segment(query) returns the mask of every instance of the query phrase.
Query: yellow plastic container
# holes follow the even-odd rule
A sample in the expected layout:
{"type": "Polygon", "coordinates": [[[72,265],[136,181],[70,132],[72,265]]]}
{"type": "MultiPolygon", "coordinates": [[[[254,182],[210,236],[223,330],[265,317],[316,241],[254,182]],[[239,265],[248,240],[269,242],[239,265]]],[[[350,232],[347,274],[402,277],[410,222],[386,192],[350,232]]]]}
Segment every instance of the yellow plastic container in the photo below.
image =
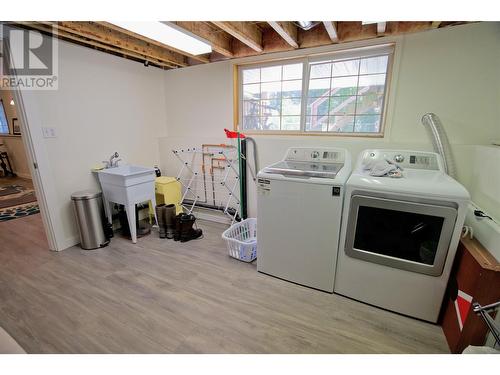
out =
{"type": "MultiPolygon", "coordinates": [[[[161,176],[156,178],[155,182],[156,204],[158,205],[163,203],[166,204],[176,204],[176,213],[178,214],[182,212],[181,201],[182,196],[181,193],[181,185],[179,181],[174,177],[161,176]]],[[[150,216],[154,216],[154,209],[149,202],[149,210],[150,216]]]]}

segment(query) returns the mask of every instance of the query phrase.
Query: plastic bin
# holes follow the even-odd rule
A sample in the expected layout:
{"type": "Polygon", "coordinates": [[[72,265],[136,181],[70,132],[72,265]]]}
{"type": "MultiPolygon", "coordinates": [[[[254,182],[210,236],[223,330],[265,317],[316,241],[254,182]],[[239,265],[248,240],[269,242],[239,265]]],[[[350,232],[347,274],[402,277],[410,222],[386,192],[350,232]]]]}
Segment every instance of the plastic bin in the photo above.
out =
{"type": "Polygon", "coordinates": [[[229,228],[223,232],[222,237],[225,241],[230,256],[239,260],[246,262],[251,262],[257,258],[257,218],[249,218],[234,224],[229,228]]]}
{"type": "MultiPolygon", "coordinates": [[[[183,212],[181,204],[180,205],[182,196],[181,191],[181,183],[174,177],[162,176],[156,178],[155,183],[156,205],[165,204],[176,204],[176,214],[183,212]]],[[[154,217],[154,208],[150,202],[149,204],[149,213],[150,217],[154,217]]]]}

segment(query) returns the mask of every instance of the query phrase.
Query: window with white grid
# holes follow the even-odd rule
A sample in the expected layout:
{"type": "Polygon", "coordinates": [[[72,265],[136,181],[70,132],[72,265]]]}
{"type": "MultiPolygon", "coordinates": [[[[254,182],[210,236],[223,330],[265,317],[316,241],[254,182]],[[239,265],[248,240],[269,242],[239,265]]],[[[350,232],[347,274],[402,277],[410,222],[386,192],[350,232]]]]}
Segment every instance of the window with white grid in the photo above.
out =
{"type": "Polygon", "coordinates": [[[384,103],[388,62],[388,55],[342,60],[335,60],[310,63],[309,85],[307,95],[307,108],[305,126],[306,131],[354,133],[379,133],[381,129],[381,120],[384,103]]]}
{"type": "Polygon", "coordinates": [[[243,69],[241,77],[242,83],[242,119],[243,129],[252,130],[299,131],[301,124],[302,88],[303,62],[289,64],[275,65],[243,69]]]}
{"type": "Polygon", "coordinates": [[[383,133],[384,110],[387,92],[387,84],[394,46],[390,44],[349,50],[322,57],[312,56],[284,63],[277,62],[266,65],[239,66],[240,97],[239,120],[241,130],[266,133],[271,131],[280,132],[333,134],[337,133],[352,134],[378,135],[383,133]]]}

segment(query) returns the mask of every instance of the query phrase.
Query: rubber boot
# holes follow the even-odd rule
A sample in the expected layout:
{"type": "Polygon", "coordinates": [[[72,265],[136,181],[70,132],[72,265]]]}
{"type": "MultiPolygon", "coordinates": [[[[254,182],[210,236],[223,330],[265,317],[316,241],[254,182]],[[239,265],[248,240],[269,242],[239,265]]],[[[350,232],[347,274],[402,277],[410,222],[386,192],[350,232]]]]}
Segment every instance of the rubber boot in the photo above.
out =
{"type": "Polygon", "coordinates": [[[165,206],[165,204],[160,204],[155,207],[157,220],[158,220],[159,233],[159,237],[162,238],[166,238],[166,225],[164,212],[165,206]]]}
{"type": "Polygon", "coordinates": [[[166,239],[170,239],[174,238],[174,234],[176,225],[176,207],[174,204],[170,204],[165,206],[164,211],[165,215],[166,231],[166,239]]]}
{"type": "Polygon", "coordinates": [[[186,242],[201,237],[202,233],[202,229],[193,229],[193,225],[194,225],[196,219],[195,219],[194,215],[186,215],[185,217],[181,218],[180,223],[181,221],[181,226],[180,241],[182,242],[186,242]]]}
{"type": "Polygon", "coordinates": [[[178,241],[180,240],[181,228],[181,218],[182,218],[187,215],[184,213],[179,213],[175,218],[174,241],[178,241]]]}

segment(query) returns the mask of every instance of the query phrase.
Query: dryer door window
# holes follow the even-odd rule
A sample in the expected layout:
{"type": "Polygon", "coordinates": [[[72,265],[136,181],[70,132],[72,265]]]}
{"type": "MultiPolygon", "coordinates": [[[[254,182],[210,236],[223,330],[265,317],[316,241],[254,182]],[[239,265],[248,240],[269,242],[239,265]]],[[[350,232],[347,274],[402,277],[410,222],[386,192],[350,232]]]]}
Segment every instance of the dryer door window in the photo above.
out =
{"type": "Polygon", "coordinates": [[[437,276],[441,274],[453,231],[457,213],[455,208],[451,207],[373,197],[355,195],[352,197],[347,230],[346,251],[347,255],[367,261],[405,270],[437,276]]]}

